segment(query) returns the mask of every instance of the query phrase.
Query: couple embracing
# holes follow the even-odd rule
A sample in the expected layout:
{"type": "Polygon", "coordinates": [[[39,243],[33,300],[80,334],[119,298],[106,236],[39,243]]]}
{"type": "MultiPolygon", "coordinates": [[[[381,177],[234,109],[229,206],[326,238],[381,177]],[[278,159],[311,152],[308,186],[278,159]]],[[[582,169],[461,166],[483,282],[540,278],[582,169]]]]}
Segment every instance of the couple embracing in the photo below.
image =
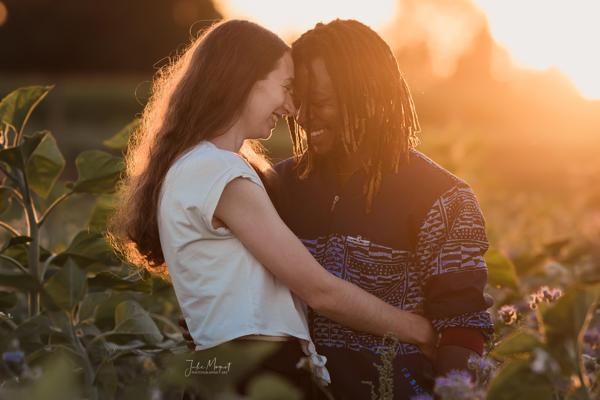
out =
{"type": "Polygon", "coordinates": [[[197,352],[228,342],[278,341],[281,348],[257,368],[284,374],[310,398],[321,398],[312,386],[315,379],[328,387],[336,399],[370,399],[371,387],[363,382],[377,382],[381,356],[387,349],[383,336],[390,334],[397,338],[393,367],[394,398],[403,399],[431,393],[434,375],[466,368],[469,355],[481,352],[492,327],[484,290],[488,274],[483,255],[488,247],[482,214],[472,188],[415,149],[419,125],[412,97],[389,46],[370,28],[355,20],[336,20],[326,24],[319,23],[289,46],[281,38],[255,23],[231,19],[212,26],[175,61],[156,75],[152,93],[127,154],[127,173],[111,231],[124,255],[133,263],[170,278],[197,352]],[[256,140],[267,139],[281,117],[286,117],[292,138],[294,157],[272,166],[262,154],[256,140]],[[302,357],[310,365],[313,376],[295,366],[302,357]]]}

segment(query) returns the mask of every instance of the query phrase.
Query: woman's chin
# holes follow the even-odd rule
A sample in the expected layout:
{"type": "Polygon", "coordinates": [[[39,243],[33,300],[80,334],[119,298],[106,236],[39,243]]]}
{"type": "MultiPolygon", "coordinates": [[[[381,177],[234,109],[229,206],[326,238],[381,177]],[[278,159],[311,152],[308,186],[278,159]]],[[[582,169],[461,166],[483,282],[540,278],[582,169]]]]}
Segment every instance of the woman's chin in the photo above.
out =
{"type": "Polygon", "coordinates": [[[266,134],[260,137],[259,140],[266,140],[270,139],[271,135],[272,137],[273,131],[274,130],[269,130],[266,134]]]}

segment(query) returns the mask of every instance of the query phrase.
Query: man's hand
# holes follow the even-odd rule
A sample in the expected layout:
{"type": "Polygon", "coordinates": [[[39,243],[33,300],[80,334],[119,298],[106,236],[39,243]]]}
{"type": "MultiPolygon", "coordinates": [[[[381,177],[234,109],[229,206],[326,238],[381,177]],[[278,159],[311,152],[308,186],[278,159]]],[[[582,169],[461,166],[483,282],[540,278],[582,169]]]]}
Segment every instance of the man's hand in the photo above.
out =
{"type": "Polygon", "coordinates": [[[425,343],[419,344],[418,346],[420,349],[424,354],[431,362],[435,363],[435,362],[437,358],[438,338],[437,336],[432,336],[431,340],[425,343]]]}
{"type": "Polygon", "coordinates": [[[444,345],[439,347],[435,359],[434,368],[437,376],[445,376],[452,370],[464,370],[472,374],[474,373],[468,368],[468,360],[471,355],[478,355],[474,351],[460,346],[450,345],[444,345]]]}
{"type": "Polygon", "coordinates": [[[184,317],[180,316],[178,320],[178,323],[181,328],[183,337],[186,342],[187,347],[191,350],[194,350],[196,346],[192,337],[190,334],[187,324],[184,317]]]}

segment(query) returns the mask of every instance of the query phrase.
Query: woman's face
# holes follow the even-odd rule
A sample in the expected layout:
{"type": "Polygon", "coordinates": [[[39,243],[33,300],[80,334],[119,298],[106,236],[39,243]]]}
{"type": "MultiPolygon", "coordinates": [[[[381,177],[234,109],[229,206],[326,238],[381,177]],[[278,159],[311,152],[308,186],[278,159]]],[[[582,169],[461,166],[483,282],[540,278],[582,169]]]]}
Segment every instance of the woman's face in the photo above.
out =
{"type": "Polygon", "coordinates": [[[247,101],[240,118],[247,139],[267,139],[270,135],[278,120],[283,115],[293,115],[295,111],[292,96],[294,73],[294,68],[292,59],[290,53],[286,52],[277,62],[274,69],[269,73],[265,79],[256,82],[250,92],[247,101]]]}

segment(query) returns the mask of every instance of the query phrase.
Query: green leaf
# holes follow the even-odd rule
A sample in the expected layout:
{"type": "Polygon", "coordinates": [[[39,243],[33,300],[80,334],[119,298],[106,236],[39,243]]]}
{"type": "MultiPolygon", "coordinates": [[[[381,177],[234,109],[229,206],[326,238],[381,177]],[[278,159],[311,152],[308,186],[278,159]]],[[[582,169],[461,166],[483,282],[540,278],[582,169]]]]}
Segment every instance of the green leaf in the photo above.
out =
{"type": "Polygon", "coordinates": [[[581,346],[581,334],[587,327],[592,317],[594,306],[597,302],[600,291],[598,287],[581,285],[570,288],[552,307],[548,307],[543,314],[543,319],[545,326],[548,349],[560,364],[564,373],[569,375],[578,371],[580,365],[579,360],[579,350],[581,346]]]}
{"type": "Polygon", "coordinates": [[[144,310],[140,304],[133,300],[127,300],[116,306],[115,313],[115,333],[124,334],[142,335],[149,344],[156,344],[162,341],[163,337],[159,329],[146,310],[144,310]]]}
{"type": "Polygon", "coordinates": [[[31,156],[38,146],[49,132],[44,131],[42,132],[37,132],[30,136],[25,136],[22,143],[18,146],[0,150],[0,162],[4,162],[12,168],[15,168],[21,170],[25,170],[25,167],[31,156]]]}
{"type": "Polygon", "coordinates": [[[553,388],[550,382],[542,375],[535,374],[530,368],[527,361],[511,361],[505,364],[490,384],[487,394],[487,400],[511,400],[516,399],[539,400],[544,400],[553,398],[553,388]]]}
{"type": "Polygon", "coordinates": [[[35,380],[30,388],[28,388],[28,393],[22,397],[32,400],[57,400],[89,398],[88,396],[84,396],[76,372],[77,369],[73,362],[64,353],[55,355],[44,363],[43,373],[39,379],[35,380]]]}
{"type": "Polygon", "coordinates": [[[272,373],[264,373],[254,378],[249,384],[248,391],[250,400],[276,400],[280,399],[301,400],[303,397],[301,391],[285,380],[282,376],[272,373]]]}
{"type": "Polygon", "coordinates": [[[13,126],[18,132],[22,131],[29,117],[37,105],[40,103],[54,86],[30,86],[17,89],[10,93],[0,101],[0,121],[13,126]]]}
{"type": "Polygon", "coordinates": [[[111,193],[115,191],[115,186],[124,170],[124,164],[122,158],[113,156],[103,151],[92,150],[81,153],[76,159],[76,167],[79,175],[78,179],[74,184],[73,191],[82,193],[111,193]]]}
{"type": "Polygon", "coordinates": [[[117,371],[112,361],[104,361],[98,368],[96,372],[95,378],[94,385],[98,387],[102,398],[110,399],[115,398],[116,393],[118,385],[118,380],[117,371]]]}
{"type": "Polygon", "coordinates": [[[106,194],[104,195],[100,195],[97,200],[90,219],[89,224],[90,229],[98,231],[106,231],[107,222],[109,217],[114,211],[116,207],[116,199],[114,195],[106,194]]]}
{"type": "MultiPolygon", "coordinates": [[[[21,263],[24,267],[28,267],[28,253],[27,255],[28,246],[25,242],[28,240],[26,236],[19,236],[11,239],[7,245],[5,245],[2,251],[1,250],[2,254],[10,257],[16,260],[21,263]]],[[[40,261],[44,261],[46,259],[51,255],[49,251],[43,247],[40,246],[40,261]]],[[[8,266],[7,261],[0,259],[0,266],[8,266]]]]}
{"type": "Polygon", "coordinates": [[[87,287],[86,280],[86,274],[74,261],[69,259],[64,266],[47,281],[44,285],[45,292],[47,293],[55,305],[66,311],[71,311],[83,298],[86,292],[87,287]]]}
{"type": "Polygon", "coordinates": [[[512,355],[529,352],[533,350],[536,347],[542,346],[542,344],[536,335],[532,332],[524,330],[520,330],[514,332],[503,339],[494,349],[491,354],[493,357],[501,359],[512,355]]]}
{"type": "Polygon", "coordinates": [[[514,264],[505,256],[497,250],[491,249],[486,253],[485,258],[488,268],[488,283],[492,286],[497,286],[508,287],[519,291],[519,281],[514,264]]]}
{"type": "Polygon", "coordinates": [[[112,272],[101,272],[89,280],[89,285],[92,287],[96,287],[107,288],[113,290],[117,290],[134,291],[148,293],[152,293],[153,283],[152,278],[141,279],[137,274],[134,276],[119,276],[112,272]]]}
{"type": "Polygon", "coordinates": [[[50,334],[50,323],[48,318],[43,315],[37,315],[25,321],[17,327],[16,333],[20,343],[24,350],[31,351],[39,348],[47,344],[46,336],[50,334]]]}
{"type": "Polygon", "coordinates": [[[16,268],[7,262],[6,260],[0,259],[0,265],[2,269],[0,273],[0,286],[10,288],[14,288],[24,293],[40,288],[40,283],[32,275],[23,273],[24,272],[16,271],[10,272],[6,270],[9,268],[16,268]]]}
{"type": "Polygon", "coordinates": [[[119,264],[119,260],[115,255],[112,248],[107,242],[103,235],[97,232],[80,231],[74,238],[66,250],[57,256],[53,262],[57,265],[62,265],[69,258],[74,258],[82,266],[86,266],[96,262],[100,262],[109,265],[115,265],[119,264]]]}
{"type": "Polygon", "coordinates": [[[122,129],[116,134],[102,143],[109,148],[119,150],[125,149],[127,147],[130,135],[140,126],[141,120],[139,119],[135,119],[122,129]]]}
{"type": "Polygon", "coordinates": [[[18,298],[16,294],[11,292],[0,291],[0,309],[5,310],[11,309],[12,308],[17,304],[18,300],[18,298]]]}
{"type": "Polygon", "coordinates": [[[23,244],[26,244],[32,241],[32,238],[28,236],[13,236],[15,237],[11,237],[9,241],[3,246],[2,251],[3,251],[11,247],[23,244]]]}
{"type": "Polygon", "coordinates": [[[46,198],[62,172],[65,166],[65,160],[57,145],[56,140],[49,132],[43,139],[32,154],[27,165],[26,170],[29,185],[32,190],[44,199],[46,198]]]}
{"type": "Polygon", "coordinates": [[[110,294],[106,292],[92,292],[87,294],[83,300],[80,305],[79,312],[79,317],[80,321],[93,320],[95,317],[96,311],[100,306],[102,304],[110,298],[110,294]]]}

